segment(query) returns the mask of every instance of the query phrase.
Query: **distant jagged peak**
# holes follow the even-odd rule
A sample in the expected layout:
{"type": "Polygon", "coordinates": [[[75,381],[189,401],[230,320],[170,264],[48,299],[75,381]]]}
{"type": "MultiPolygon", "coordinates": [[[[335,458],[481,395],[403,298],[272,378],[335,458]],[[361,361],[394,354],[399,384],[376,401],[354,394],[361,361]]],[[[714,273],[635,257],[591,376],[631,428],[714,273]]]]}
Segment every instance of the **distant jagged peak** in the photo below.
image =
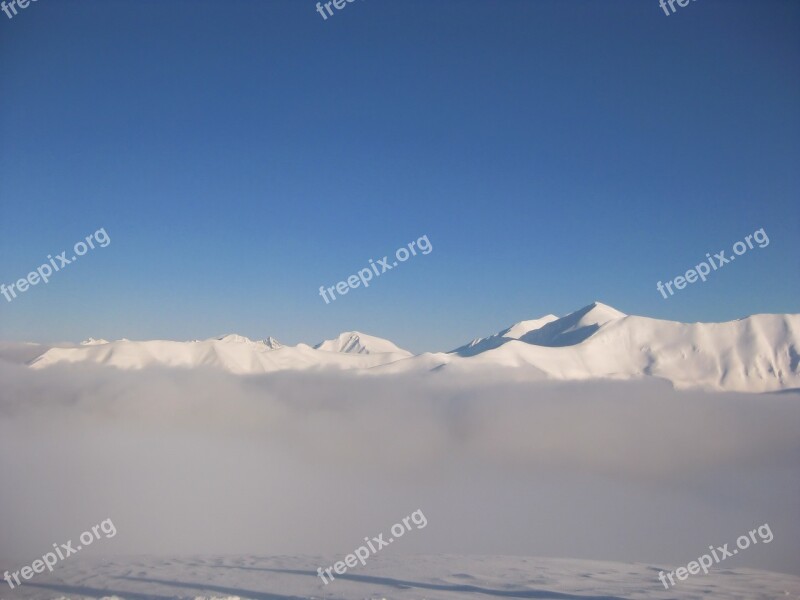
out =
{"type": "Polygon", "coordinates": [[[284,346],[278,340],[270,336],[267,338],[258,342],[271,349],[278,349],[284,346]]]}

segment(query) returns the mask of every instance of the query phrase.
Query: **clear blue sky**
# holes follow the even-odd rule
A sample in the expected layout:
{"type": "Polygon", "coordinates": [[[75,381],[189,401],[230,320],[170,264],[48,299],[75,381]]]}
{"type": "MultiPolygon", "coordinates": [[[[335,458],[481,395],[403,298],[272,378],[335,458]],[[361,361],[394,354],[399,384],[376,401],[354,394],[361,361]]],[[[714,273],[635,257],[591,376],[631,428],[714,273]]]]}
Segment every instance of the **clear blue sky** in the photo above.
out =
{"type": "Polygon", "coordinates": [[[0,12],[0,280],[8,285],[102,226],[113,240],[8,303],[0,296],[0,339],[42,341],[79,340],[85,337],[194,339],[228,332],[312,343],[352,328],[388,338],[414,351],[447,349],[522,319],[569,312],[598,299],[628,313],[680,320],[727,320],[758,312],[800,312],[800,3],[788,0],[698,0],[666,17],[655,0],[357,0],[324,22],[311,0],[38,0],[9,20],[0,12]],[[665,301],[654,284],[674,277],[763,226],[772,242],[665,301]],[[426,233],[434,248],[327,306],[317,292],[426,233]]]}

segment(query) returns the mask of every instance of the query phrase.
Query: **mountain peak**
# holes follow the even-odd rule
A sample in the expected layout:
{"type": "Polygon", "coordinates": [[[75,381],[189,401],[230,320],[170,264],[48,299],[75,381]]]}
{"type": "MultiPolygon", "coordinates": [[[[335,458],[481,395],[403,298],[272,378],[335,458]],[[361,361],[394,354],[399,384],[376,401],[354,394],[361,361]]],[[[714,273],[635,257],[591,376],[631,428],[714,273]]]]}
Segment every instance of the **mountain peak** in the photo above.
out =
{"type": "Polygon", "coordinates": [[[227,343],[252,343],[252,340],[244,336],[237,334],[226,334],[216,337],[212,338],[208,341],[219,341],[227,343]]]}
{"type": "Polygon", "coordinates": [[[402,353],[410,356],[412,354],[395,345],[394,343],[388,340],[356,331],[347,331],[340,334],[335,338],[321,342],[313,348],[317,350],[355,354],[392,353],[402,353]]]}
{"type": "Polygon", "coordinates": [[[581,312],[585,311],[585,314],[591,313],[598,316],[602,315],[608,317],[608,320],[624,317],[628,315],[608,305],[598,301],[595,301],[576,312],[581,312]]]}
{"type": "Polygon", "coordinates": [[[87,339],[80,342],[80,345],[84,346],[105,344],[110,343],[106,340],[101,338],[100,339],[96,339],[92,337],[87,338],[87,339]]]}
{"type": "Polygon", "coordinates": [[[266,346],[271,349],[276,349],[284,347],[278,340],[270,336],[267,338],[258,342],[266,346]]]}
{"type": "Polygon", "coordinates": [[[578,344],[589,338],[605,324],[628,316],[608,305],[595,301],[593,303],[520,337],[521,341],[536,345],[554,347],[560,347],[578,344]]]}

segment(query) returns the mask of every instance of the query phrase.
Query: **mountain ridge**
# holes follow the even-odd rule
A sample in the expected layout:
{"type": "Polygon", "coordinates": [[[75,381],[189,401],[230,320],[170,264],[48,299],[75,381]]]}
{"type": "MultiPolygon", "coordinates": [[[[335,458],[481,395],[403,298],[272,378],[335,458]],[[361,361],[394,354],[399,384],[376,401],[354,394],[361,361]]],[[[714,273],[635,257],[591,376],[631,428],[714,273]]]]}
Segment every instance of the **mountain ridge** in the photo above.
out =
{"type": "MultiPolygon", "coordinates": [[[[516,370],[517,374],[535,379],[563,380],[660,378],[669,381],[675,388],[699,388],[721,391],[765,392],[800,388],[800,314],[761,314],[721,323],[684,323],[626,314],[598,301],[560,318],[550,315],[517,323],[490,336],[480,338],[449,352],[412,354],[388,340],[356,331],[344,332],[313,347],[303,343],[287,347],[271,337],[256,342],[244,336],[233,334],[193,342],[88,340],[79,346],[43,347],[41,352],[26,363],[36,370],[59,364],[97,364],[124,369],[141,369],[151,366],[186,368],[212,367],[238,374],[266,373],[287,370],[360,370],[374,375],[418,372],[457,373],[516,370]]],[[[24,352],[6,351],[6,356],[29,356],[36,353],[28,347],[24,352]]]]}

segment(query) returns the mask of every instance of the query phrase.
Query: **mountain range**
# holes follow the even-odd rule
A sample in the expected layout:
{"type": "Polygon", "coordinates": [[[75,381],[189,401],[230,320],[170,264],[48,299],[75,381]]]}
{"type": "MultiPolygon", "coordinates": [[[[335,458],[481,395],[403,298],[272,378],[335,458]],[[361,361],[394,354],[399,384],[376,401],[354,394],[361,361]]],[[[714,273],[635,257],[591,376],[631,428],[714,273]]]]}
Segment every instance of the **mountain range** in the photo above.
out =
{"type": "Polygon", "coordinates": [[[141,369],[153,366],[176,368],[212,367],[238,374],[253,374],[289,370],[357,370],[372,374],[428,372],[507,372],[542,380],[634,379],[657,378],[669,381],[675,388],[698,388],[721,391],[761,392],[800,389],[800,314],[761,314],[723,323],[685,323],[628,315],[598,301],[560,318],[551,314],[537,319],[521,321],[495,334],[472,341],[449,352],[413,354],[384,339],[354,331],[317,344],[286,346],[271,337],[256,341],[236,334],[186,342],[158,340],[144,341],[119,340],[111,341],[90,338],[78,345],[44,346],[5,343],[0,349],[0,358],[28,364],[34,369],[66,364],[96,364],[125,369],[141,369]]]}

